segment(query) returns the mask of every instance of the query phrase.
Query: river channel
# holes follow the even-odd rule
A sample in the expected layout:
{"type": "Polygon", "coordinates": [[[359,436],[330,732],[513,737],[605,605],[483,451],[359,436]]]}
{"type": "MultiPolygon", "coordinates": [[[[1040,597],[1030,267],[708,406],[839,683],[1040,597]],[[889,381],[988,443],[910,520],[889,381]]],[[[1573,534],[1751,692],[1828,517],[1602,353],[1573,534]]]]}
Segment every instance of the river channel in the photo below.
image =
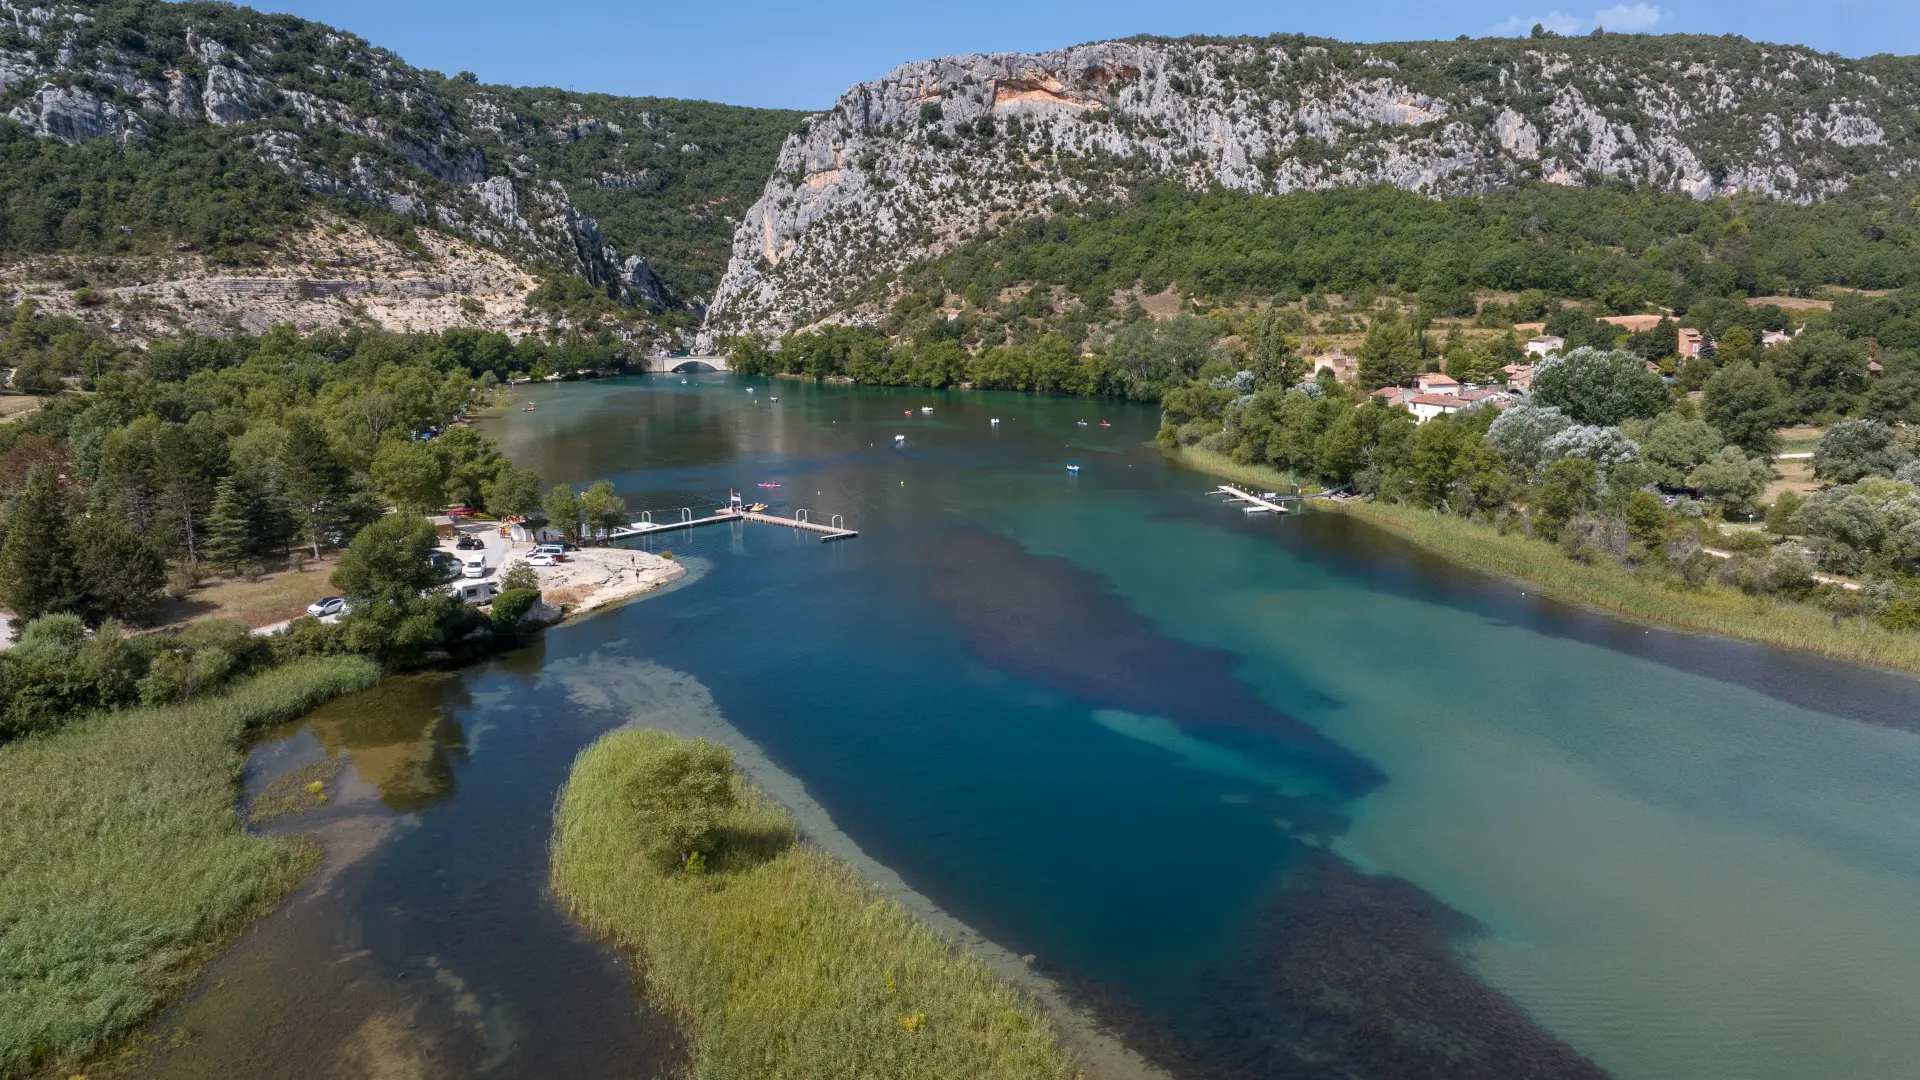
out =
{"type": "Polygon", "coordinates": [[[996,394],[895,391],[716,376],[661,376],[525,388],[483,428],[550,483],[612,479],[632,509],[665,521],[710,509],[732,490],[861,531],[837,544],[767,525],[721,525],[649,539],[694,570],[665,593],[551,630],[529,647],[459,672],[401,677],[263,738],[247,770],[254,789],[293,767],[335,757],[345,764],[331,804],[279,827],[319,834],[329,851],[317,880],[213,962],[197,990],[158,1021],[143,1073],[184,1077],[670,1076],[686,1058],[673,1027],[637,1002],[625,963],[571,925],[544,893],[553,798],[576,752],[625,722],[726,726],[803,786],[841,831],[915,890],[1067,988],[1140,1052],[1180,1077],[1404,1076],[1862,1080],[1914,1076],[1920,1027],[1920,681],[1733,642],[1650,630],[1527,595],[1525,586],[1460,570],[1334,512],[1252,518],[1206,494],[1213,481],[1168,463],[1149,445],[1157,416],[1145,406],[996,394]]]}

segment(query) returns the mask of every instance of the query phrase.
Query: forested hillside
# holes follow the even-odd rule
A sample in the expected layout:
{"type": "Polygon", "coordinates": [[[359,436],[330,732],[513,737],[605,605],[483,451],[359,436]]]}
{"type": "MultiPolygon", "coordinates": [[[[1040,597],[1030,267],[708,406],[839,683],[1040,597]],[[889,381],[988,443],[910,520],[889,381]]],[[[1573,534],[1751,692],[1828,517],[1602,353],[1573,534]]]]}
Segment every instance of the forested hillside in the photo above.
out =
{"type": "Polygon", "coordinates": [[[576,279],[582,286],[549,290],[579,310],[599,295],[609,304],[690,328],[719,277],[733,225],[763,179],[795,114],[702,103],[481,86],[471,77],[413,69],[385,50],[317,23],[220,4],[101,0],[11,5],[0,25],[0,224],[0,259],[73,254],[122,260],[84,275],[123,285],[158,271],[128,257],[193,254],[216,266],[250,267],[270,260],[294,234],[334,215],[352,218],[402,245],[414,229],[443,230],[489,246],[545,279],[576,279]]]}

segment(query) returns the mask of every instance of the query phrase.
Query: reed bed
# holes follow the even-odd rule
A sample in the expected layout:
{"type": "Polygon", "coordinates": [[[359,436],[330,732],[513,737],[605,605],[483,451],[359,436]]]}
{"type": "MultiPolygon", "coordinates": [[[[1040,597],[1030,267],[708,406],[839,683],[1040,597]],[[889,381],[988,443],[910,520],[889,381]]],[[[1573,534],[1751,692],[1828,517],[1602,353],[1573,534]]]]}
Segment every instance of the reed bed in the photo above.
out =
{"type": "Polygon", "coordinates": [[[289,893],[313,856],[312,845],[242,832],[236,806],[243,737],[249,728],[294,719],[324,699],[364,688],[379,678],[376,666],[361,659],[306,660],[264,674],[223,696],[169,707],[99,714],[51,734],[0,746],[0,1077],[15,1077],[45,1066],[77,1060],[141,1022],[191,979],[196,960],[289,893]]]}
{"type": "Polygon", "coordinates": [[[1344,504],[1316,503],[1316,508],[1336,510],[1390,530],[1436,552],[1473,567],[1530,582],[1552,596],[1631,618],[1684,630],[1714,634],[1807,651],[1837,659],[1911,672],[1920,672],[1920,634],[1891,631],[1869,624],[1864,630],[1853,620],[1837,625],[1830,614],[1809,606],[1762,599],[1728,586],[1713,584],[1687,589],[1608,563],[1585,564],[1569,558],[1553,545],[1516,533],[1502,534],[1489,527],[1454,517],[1390,504],[1353,502],[1344,504]]]}
{"type": "Polygon", "coordinates": [[[801,842],[787,813],[734,774],[737,801],[718,828],[705,871],[693,874],[652,857],[642,811],[636,810],[650,765],[686,742],[662,731],[624,730],[606,736],[581,754],[557,805],[551,873],[556,892],[583,923],[634,953],[646,995],[683,1024],[694,1051],[694,1078],[886,1078],[890,1080],[1070,1078],[1079,1072],[1058,1046],[1050,1024],[1021,993],[913,918],[897,902],[876,895],[848,866],[801,842]]]}
{"type": "MultiPolygon", "coordinates": [[[[1258,491],[1269,490],[1285,493],[1295,484],[1301,482],[1292,473],[1278,470],[1266,465],[1245,465],[1234,462],[1229,456],[1197,446],[1187,446],[1179,449],[1176,454],[1177,459],[1195,469],[1221,478],[1233,483],[1252,486],[1258,491]]],[[[1303,490],[1316,491],[1320,488],[1316,482],[1303,485],[1303,490]]]]}

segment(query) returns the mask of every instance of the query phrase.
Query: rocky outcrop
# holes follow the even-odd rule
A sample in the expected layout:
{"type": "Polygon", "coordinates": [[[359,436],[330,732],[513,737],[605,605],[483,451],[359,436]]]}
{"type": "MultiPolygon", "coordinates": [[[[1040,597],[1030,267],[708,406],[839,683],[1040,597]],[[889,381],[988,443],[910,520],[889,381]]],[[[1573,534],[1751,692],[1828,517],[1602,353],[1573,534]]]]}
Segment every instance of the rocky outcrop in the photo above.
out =
{"type": "MultiPolygon", "coordinates": [[[[643,306],[666,307],[675,303],[639,253],[618,251],[593,219],[577,211],[563,185],[516,164],[510,155],[491,166],[485,148],[499,138],[556,137],[481,89],[451,83],[352,37],[280,18],[169,6],[163,18],[186,26],[177,39],[158,33],[96,36],[95,4],[0,2],[0,112],[40,137],[66,142],[165,135],[158,124],[203,123],[236,132],[257,155],[314,192],[349,196],[486,243],[521,261],[558,264],[643,306]]],[[[590,121],[563,135],[574,140],[599,128],[590,121]]]]}
{"type": "Polygon", "coordinates": [[[1384,183],[1436,195],[1480,192],[1528,178],[1575,186],[1617,180],[1685,192],[1697,198],[1741,191],[1803,201],[1825,198],[1866,173],[1912,173],[1920,156],[1915,107],[1920,61],[1902,58],[1849,61],[1805,50],[1717,38],[1600,38],[1356,46],[1302,38],[1109,42],[1038,54],[969,55],[911,64],[853,88],[787,140],[761,197],[737,226],[730,265],[704,325],[703,344],[739,332],[779,333],[836,312],[910,264],[1002,221],[1040,214],[1066,202],[1124,196],[1142,177],[1265,193],[1384,183]]]}

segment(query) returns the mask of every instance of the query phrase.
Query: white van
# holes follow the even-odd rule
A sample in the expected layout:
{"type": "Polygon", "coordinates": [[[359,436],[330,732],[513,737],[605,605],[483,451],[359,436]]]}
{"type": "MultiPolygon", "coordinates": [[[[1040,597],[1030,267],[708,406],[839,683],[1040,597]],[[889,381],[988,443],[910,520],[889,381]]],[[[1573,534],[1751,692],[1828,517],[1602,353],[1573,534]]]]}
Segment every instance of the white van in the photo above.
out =
{"type": "Polygon", "coordinates": [[[484,555],[477,555],[465,560],[462,569],[462,576],[469,578],[478,578],[484,576],[487,568],[484,555]]]}

